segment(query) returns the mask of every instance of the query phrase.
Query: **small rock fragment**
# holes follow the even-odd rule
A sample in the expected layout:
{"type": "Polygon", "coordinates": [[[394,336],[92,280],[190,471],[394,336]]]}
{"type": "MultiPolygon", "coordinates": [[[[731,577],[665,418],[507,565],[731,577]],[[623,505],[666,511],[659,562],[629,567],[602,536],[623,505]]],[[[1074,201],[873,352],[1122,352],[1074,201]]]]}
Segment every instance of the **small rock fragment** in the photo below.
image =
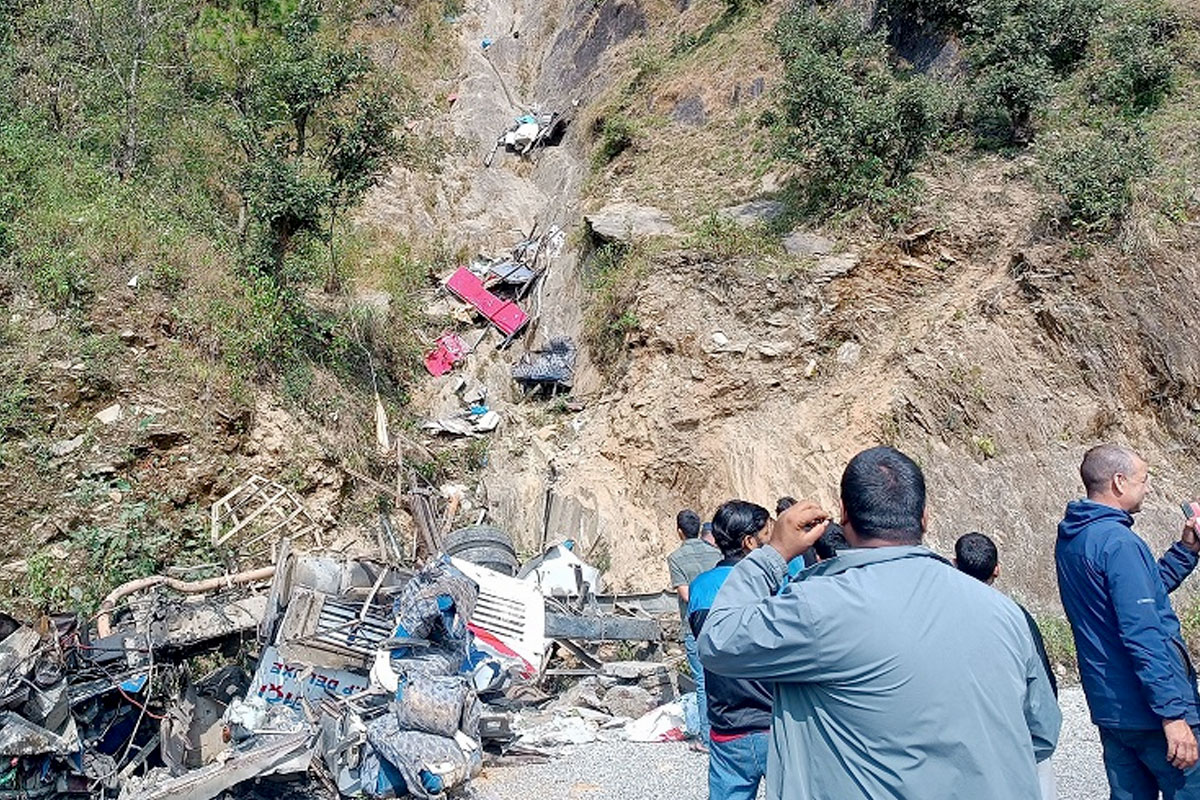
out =
{"type": "Polygon", "coordinates": [[[787,254],[799,256],[814,256],[831,254],[836,246],[834,241],[813,233],[797,230],[792,232],[783,238],[783,245],[787,254]]]}
{"type": "Polygon", "coordinates": [[[639,686],[618,685],[607,690],[602,699],[603,709],[612,715],[636,719],[658,706],[653,694],[639,686]]]}
{"type": "Polygon", "coordinates": [[[817,264],[809,274],[810,278],[816,283],[826,283],[836,278],[847,274],[853,270],[859,262],[859,257],[852,253],[843,253],[845,254],[822,256],[817,259],[817,264]]]}
{"type": "Polygon", "coordinates": [[[81,434],[70,439],[62,440],[51,445],[50,450],[52,455],[56,457],[62,457],[71,453],[80,448],[84,442],[84,436],[81,434]]]}
{"type": "Polygon", "coordinates": [[[861,355],[862,347],[859,343],[852,341],[845,341],[837,350],[836,358],[839,364],[850,366],[857,363],[861,355]]]}
{"type": "Polygon", "coordinates": [[[594,236],[603,241],[631,241],[647,237],[659,236],[670,237],[678,235],[678,231],[672,223],[669,216],[661,210],[650,206],[641,206],[627,202],[615,202],[591,214],[585,215],[585,221],[594,236]]]}
{"type": "Polygon", "coordinates": [[[757,224],[768,224],[783,214],[786,209],[783,203],[778,201],[760,199],[721,209],[719,214],[742,227],[750,227],[757,224]]]}
{"type": "Polygon", "coordinates": [[[59,321],[57,315],[51,312],[48,312],[39,316],[33,320],[32,325],[35,332],[42,333],[47,332],[55,328],[59,321]]]}
{"type": "Polygon", "coordinates": [[[703,99],[698,95],[692,95],[680,100],[673,109],[670,115],[673,121],[686,125],[696,127],[703,126],[708,120],[707,110],[703,99]]]}
{"type": "Polygon", "coordinates": [[[773,342],[760,342],[757,346],[758,352],[765,358],[773,358],[783,356],[789,353],[793,348],[793,343],[789,341],[775,341],[773,342]]]}

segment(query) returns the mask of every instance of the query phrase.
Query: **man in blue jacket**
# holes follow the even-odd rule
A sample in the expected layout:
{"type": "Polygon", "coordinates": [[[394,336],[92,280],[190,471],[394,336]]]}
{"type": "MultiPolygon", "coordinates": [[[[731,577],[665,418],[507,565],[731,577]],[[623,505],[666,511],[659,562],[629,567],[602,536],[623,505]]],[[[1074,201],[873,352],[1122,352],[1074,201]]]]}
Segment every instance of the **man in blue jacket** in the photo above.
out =
{"type": "Polygon", "coordinates": [[[1099,727],[1112,800],[1154,800],[1161,794],[1167,800],[1200,800],[1200,775],[1195,728],[1200,724],[1200,706],[1195,673],[1181,635],[1180,625],[1167,596],[1196,568],[1200,546],[1194,517],[1186,522],[1182,536],[1156,564],[1147,544],[1132,531],[1133,514],[1138,512],[1148,491],[1148,464],[1133,451],[1109,443],[1088,450],[1079,469],[1088,498],[1070,502],[1057,532],[1056,563],[1061,598],[1074,634],[1082,683],[1094,723],[1099,727]]]}

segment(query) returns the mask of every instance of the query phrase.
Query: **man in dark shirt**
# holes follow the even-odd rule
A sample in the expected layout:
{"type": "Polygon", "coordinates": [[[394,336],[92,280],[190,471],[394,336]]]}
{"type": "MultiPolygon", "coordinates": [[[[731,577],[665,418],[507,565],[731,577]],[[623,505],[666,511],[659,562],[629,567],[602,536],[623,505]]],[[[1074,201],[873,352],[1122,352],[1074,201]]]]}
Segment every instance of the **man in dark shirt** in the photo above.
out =
{"type": "MultiPolygon", "coordinates": [[[[754,800],[765,772],[772,712],[772,689],[760,681],[720,675],[704,670],[708,699],[708,717],[711,725],[709,773],[709,800],[754,800]]],[[[735,500],[723,504],[714,515],[713,526],[714,536],[724,558],[715,566],[692,581],[689,594],[688,619],[693,635],[698,636],[720,588],[735,565],[747,554],[769,542],[770,518],[766,509],[753,503],[735,500]]]]}
{"type": "Polygon", "coordinates": [[[699,661],[694,637],[687,622],[688,586],[694,578],[715,566],[721,557],[717,548],[707,543],[700,537],[701,525],[698,515],[689,508],[679,512],[677,516],[677,533],[683,544],[667,557],[671,588],[677,593],[685,651],[690,670],[695,681],[700,730],[694,749],[706,750],[709,738],[706,691],[703,671],[699,661]]]}
{"type": "MultiPolygon", "coordinates": [[[[997,547],[991,538],[980,532],[971,532],[960,537],[956,542],[954,564],[960,571],[992,586],[1000,573],[997,547]]],[[[1023,605],[1016,603],[1026,618],[1035,648],[1043,664],[1054,695],[1058,696],[1057,678],[1049,660],[1042,635],[1033,617],[1023,605]]],[[[1042,793],[1042,800],[1053,800],[1057,796],[1054,773],[1051,758],[1038,763],[1038,775],[1042,793]]]]}

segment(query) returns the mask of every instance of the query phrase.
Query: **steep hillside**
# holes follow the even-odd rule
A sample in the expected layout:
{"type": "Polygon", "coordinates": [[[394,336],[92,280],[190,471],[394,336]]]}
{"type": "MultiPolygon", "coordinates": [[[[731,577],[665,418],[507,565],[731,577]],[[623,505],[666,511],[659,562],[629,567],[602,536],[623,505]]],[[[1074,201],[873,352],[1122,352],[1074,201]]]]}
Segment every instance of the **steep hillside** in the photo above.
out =
{"type": "MultiPolygon", "coordinates": [[[[425,340],[445,323],[418,315],[430,272],[446,256],[430,242],[405,242],[385,228],[349,221],[356,197],[390,158],[433,173],[445,136],[411,134],[438,107],[437,82],[452,79],[460,57],[447,4],[419,1],[386,11],[365,5],[180,6],[167,0],[138,4],[45,1],[0,7],[0,421],[0,604],[23,612],[77,605],[88,611],[115,582],[175,566],[197,576],[221,571],[221,556],[209,543],[209,506],[256,473],[298,492],[337,548],[374,542],[380,504],[375,489],[350,476],[376,470],[375,391],[400,432],[415,418],[407,403],[425,340]],[[289,109],[307,125],[302,135],[272,120],[289,109]],[[396,125],[396,131],[363,123],[367,119],[396,125]],[[296,92],[280,98],[279,84],[296,92]]],[[[414,448],[411,463],[429,472],[465,473],[463,458],[438,461],[428,448],[414,448]]]]}
{"type": "MultiPolygon", "coordinates": [[[[389,487],[466,483],[469,496],[459,509],[464,524],[490,505],[494,517],[542,504],[540,477],[555,449],[535,432],[556,418],[542,403],[523,404],[508,372],[517,355],[551,336],[578,332],[583,308],[573,240],[545,277],[535,320],[514,349],[500,351],[502,340],[448,302],[440,283],[471,254],[505,252],[530,231],[577,227],[579,186],[587,174],[587,140],[576,112],[609,85],[610,48],[645,29],[646,17],[634,2],[578,7],[563,2],[556,17],[542,4],[460,6],[431,0],[393,6],[313,4],[318,14],[346,13],[316,26],[320,44],[299,54],[301,61],[330,47],[370,58],[372,80],[391,92],[398,145],[389,169],[367,177],[365,202],[326,219],[331,227],[291,233],[293,204],[306,196],[281,173],[261,185],[272,224],[256,227],[253,158],[239,151],[238,94],[213,95],[223,81],[254,81],[268,47],[288,48],[294,8],[264,8],[262,21],[242,9],[205,8],[165,26],[159,16],[140,22],[156,55],[180,70],[160,74],[140,98],[143,144],[128,176],[114,169],[110,147],[120,151],[120,107],[70,71],[70,57],[100,61],[102,45],[135,59],[137,24],[126,39],[88,42],[98,29],[87,8],[50,1],[5,10],[3,33],[15,46],[1,64],[12,116],[0,116],[0,163],[12,191],[1,194],[0,278],[8,307],[2,365],[6,386],[0,409],[0,527],[4,534],[5,606],[23,612],[74,605],[88,611],[115,582],[173,567],[197,576],[220,571],[223,556],[208,543],[208,506],[255,473],[278,481],[301,497],[335,549],[376,548],[380,511],[387,514],[408,550],[417,534],[389,487]],[[450,385],[461,375],[487,388],[487,401],[505,421],[489,440],[429,436],[417,425],[460,405],[450,385]],[[559,110],[570,120],[565,142],[526,159],[502,153],[489,168],[483,158],[516,116],[537,108],[559,110]],[[478,341],[466,365],[449,379],[429,379],[418,358],[440,332],[455,329],[478,341]],[[529,461],[538,482],[485,489],[474,478],[484,464],[502,464],[508,456],[529,461]],[[38,63],[40,37],[52,35],[51,13],[62,4],[75,14],[69,46],[38,63]],[[57,80],[84,98],[61,123],[40,101],[57,80]],[[255,236],[271,238],[290,249],[278,263],[261,264],[255,236]],[[376,442],[376,394],[390,425],[393,447],[382,453],[376,442]],[[113,136],[79,144],[75,131],[98,122],[113,136]],[[170,52],[172,35],[190,46],[170,52]]],[[[601,385],[583,353],[578,372],[580,389],[601,385]]],[[[338,123],[312,128],[312,136],[360,131],[334,116],[338,123]]],[[[348,114],[363,105],[345,101],[321,112],[348,114]]],[[[274,140],[298,151],[286,128],[274,140]]],[[[306,70],[357,61],[316,62],[306,70]]]]}
{"type": "MultiPolygon", "coordinates": [[[[1045,176],[1053,144],[1071,133],[1080,72],[1056,85],[1054,97],[1035,114],[1040,140],[997,150],[954,138],[919,164],[920,187],[899,211],[804,215],[791,204],[804,170],[778,157],[764,117],[780,103],[782,74],[770,35],[785,6],[772,3],[729,17],[730,4],[696,2],[684,9],[646,4],[647,30],[623,44],[611,88],[585,108],[595,150],[585,209],[628,200],[662,209],[682,233],[675,239],[642,240],[624,254],[617,314],[606,318],[623,349],[571,425],[542,432],[555,442],[549,536],[575,536],[611,560],[614,587],[656,589],[666,581],[662,558],[674,545],[672,515],[686,505],[708,513],[727,497],[742,496],[769,506],[781,494],[812,496],[833,507],[840,468],[857,449],[884,441],[916,454],[930,474],[933,544],[944,549],[961,533],[975,528],[996,535],[1004,553],[1006,586],[1042,610],[1057,606],[1052,560],[1053,529],[1065,501],[1079,493],[1076,468],[1084,448],[1103,439],[1119,439],[1143,450],[1154,465],[1156,490],[1140,526],[1157,547],[1178,534],[1176,500],[1196,494],[1198,335],[1187,310],[1197,302],[1195,195],[1177,191],[1196,177],[1196,120],[1188,111],[1197,90],[1194,16],[1179,7],[1172,90],[1155,112],[1139,118],[1157,165],[1133,185],[1133,206],[1114,228],[1069,228],[1057,222],[1062,196],[1045,176]],[[745,230],[712,212],[762,198],[783,201],[782,216],[745,230]],[[785,254],[778,237],[793,230],[802,234],[799,255],[785,254]]],[[[488,487],[540,486],[543,466],[496,458],[488,487]]],[[[543,509],[531,489],[524,504],[504,508],[513,530],[541,535],[543,509]]],[[[951,86],[965,65],[952,40],[932,36],[933,64],[951,86]]],[[[613,314],[611,280],[597,285],[583,269],[591,314],[613,314]]]]}
{"type": "MultiPolygon", "coordinates": [[[[996,44],[931,0],[870,4],[637,0],[519,2],[468,5],[434,2],[358,7],[334,39],[365,50],[396,96],[398,150],[360,196],[304,238],[273,273],[249,242],[273,229],[251,213],[243,155],[229,148],[235,109],[212,93],[223,73],[164,83],[142,168],[122,178],[111,157],[121,106],[27,40],[3,66],[17,114],[0,119],[0,154],[17,191],[0,190],[0,255],[5,305],[0,498],[8,605],[89,604],[112,582],[179,563],[212,564],[204,517],[210,503],[256,471],[280,480],[303,497],[339,548],[370,547],[410,468],[431,485],[465,484],[464,524],[483,510],[527,551],[572,536],[617,590],[663,588],[674,513],[686,505],[706,514],[734,495],[771,505],[780,494],[814,497],[833,508],[841,465],[860,448],[888,441],[918,456],[930,476],[933,545],[943,549],[969,528],[997,536],[1007,587],[1042,611],[1055,611],[1052,536],[1063,502],[1077,494],[1076,464],[1087,445],[1109,437],[1138,446],[1154,464],[1156,490],[1141,526],[1157,547],[1177,532],[1175,501],[1197,494],[1200,394],[1195,177],[1200,174],[1196,16],[1192,8],[1139,0],[1064,0],[1064,34],[1033,54],[1036,102],[1027,109],[1011,97],[996,44]],[[534,229],[568,234],[531,308],[534,324],[508,348],[490,331],[454,375],[429,379],[417,358],[442,330],[483,333],[438,290],[441,281],[473,255],[504,253],[534,229]],[[509,375],[516,358],[560,335],[580,345],[574,390],[568,398],[524,398],[509,375]],[[459,408],[458,381],[483,389],[502,426],[486,439],[432,437],[418,423],[459,408]],[[484,164],[497,135],[523,113],[560,111],[570,119],[561,144],[484,164]],[[664,235],[596,234],[583,217],[602,218],[616,204],[644,207],[664,235]],[[375,446],[376,392],[399,444],[385,454],[375,446]],[[80,96],[56,95],[57,68],[80,96]],[[120,404],[115,421],[95,416],[120,404]]],[[[970,13],[995,13],[1020,36],[1034,23],[1007,0],[980,0],[970,13]]],[[[228,24],[214,9],[187,25],[228,24]]],[[[392,514],[405,538],[414,536],[408,515],[392,514]]]]}

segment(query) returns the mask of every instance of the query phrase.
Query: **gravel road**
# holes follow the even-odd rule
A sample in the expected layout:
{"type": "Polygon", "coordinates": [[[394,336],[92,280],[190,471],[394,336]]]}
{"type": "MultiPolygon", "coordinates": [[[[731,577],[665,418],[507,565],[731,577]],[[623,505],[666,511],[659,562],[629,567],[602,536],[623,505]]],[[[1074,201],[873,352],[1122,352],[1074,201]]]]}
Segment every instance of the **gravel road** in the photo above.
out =
{"type": "MultiPolygon", "coordinates": [[[[471,794],[478,800],[706,800],[707,756],[691,752],[684,743],[642,744],[619,741],[578,746],[569,754],[545,764],[488,769],[473,785],[471,794]]],[[[1060,800],[1094,800],[1107,796],[1107,785],[1102,766],[1097,732],[1090,722],[1082,692],[1077,686],[1063,689],[1060,701],[1065,719],[1055,762],[1060,800]]]]}

